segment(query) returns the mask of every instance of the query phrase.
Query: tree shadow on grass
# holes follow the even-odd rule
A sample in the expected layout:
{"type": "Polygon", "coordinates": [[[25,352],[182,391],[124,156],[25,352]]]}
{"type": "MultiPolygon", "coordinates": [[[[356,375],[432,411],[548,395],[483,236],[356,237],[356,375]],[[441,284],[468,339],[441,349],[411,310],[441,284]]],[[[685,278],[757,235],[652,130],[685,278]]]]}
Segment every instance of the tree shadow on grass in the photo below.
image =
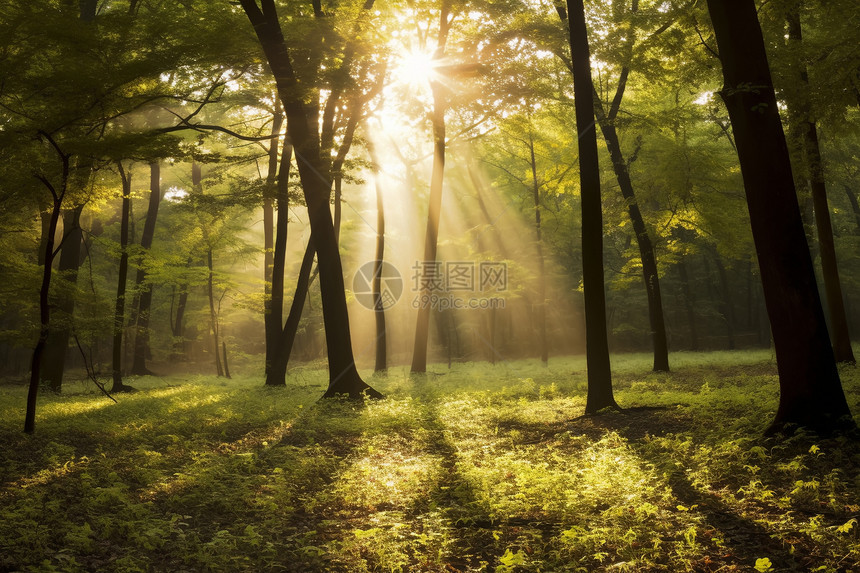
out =
{"type": "Polygon", "coordinates": [[[804,571],[816,562],[814,558],[791,554],[791,550],[778,540],[764,526],[739,514],[723,502],[717,493],[701,490],[692,483],[683,467],[678,467],[670,455],[657,452],[654,448],[642,447],[645,437],[672,433],[684,427],[689,428],[678,416],[661,408],[642,407],[608,415],[584,417],[569,423],[567,430],[574,431],[581,429],[588,433],[614,431],[627,440],[630,446],[642,460],[666,472],[667,482],[674,496],[682,505],[691,508],[703,517],[708,527],[721,533],[725,544],[720,546],[713,542],[712,537],[701,539],[702,543],[707,544],[714,557],[707,556],[699,562],[690,565],[697,571],[736,570],[750,570],[759,558],[768,557],[771,561],[775,570],[804,571]]]}
{"type": "Polygon", "coordinates": [[[427,451],[440,459],[441,478],[432,490],[409,511],[414,515],[437,509],[442,512],[449,537],[449,544],[443,552],[442,570],[449,572],[471,572],[495,570],[506,551],[531,553],[534,547],[545,546],[561,532],[562,524],[550,520],[513,515],[492,516],[481,495],[460,466],[460,457],[454,444],[446,434],[445,425],[436,406],[431,404],[428,408],[428,416],[425,427],[428,431],[427,451]]]}

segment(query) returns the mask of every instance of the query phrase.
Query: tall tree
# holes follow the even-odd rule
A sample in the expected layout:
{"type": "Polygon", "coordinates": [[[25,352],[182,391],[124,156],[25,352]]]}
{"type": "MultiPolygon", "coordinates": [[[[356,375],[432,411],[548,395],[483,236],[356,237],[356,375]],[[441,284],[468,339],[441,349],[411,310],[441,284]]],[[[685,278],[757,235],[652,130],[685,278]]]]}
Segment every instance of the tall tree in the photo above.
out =
{"type": "Polygon", "coordinates": [[[39,388],[42,357],[49,333],[51,312],[49,302],[53,262],[56,255],[54,248],[56,231],[69,183],[70,171],[70,154],[64,151],[49,134],[43,132],[40,136],[55,151],[61,165],[59,179],[55,184],[45,175],[38,172],[36,176],[49,191],[52,199],[47,234],[44,240],[44,260],[41,285],[39,293],[39,310],[40,324],[39,335],[32,354],[30,377],[25,415],[24,432],[33,433],[35,429],[36,402],[39,388]]]}
{"type": "MultiPolygon", "coordinates": [[[[283,124],[283,114],[277,105],[272,120],[271,138],[268,153],[268,168],[263,201],[264,221],[264,257],[265,305],[264,321],[266,336],[266,352],[265,365],[267,377],[273,361],[273,354],[278,345],[281,330],[283,299],[283,284],[279,291],[274,291],[274,268],[275,232],[274,203],[280,199],[276,196],[277,188],[280,141],[280,134],[283,124]],[[280,299],[281,314],[273,312],[278,305],[275,299],[280,299]]],[[[281,266],[281,284],[283,281],[283,266],[281,266]]]]}
{"type": "Polygon", "coordinates": [[[128,251],[131,198],[131,171],[127,172],[121,162],[116,162],[121,179],[122,188],[121,228],[120,235],[120,257],[113,327],[112,352],[112,385],[111,392],[127,391],[131,388],[123,383],[122,359],[123,353],[123,339],[125,324],[126,284],[127,280],[129,255],[128,251]]]}
{"type": "Polygon", "coordinates": [[[329,386],[324,395],[328,397],[343,394],[359,399],[363,394],[373,397],[381,397],[380,393],[365,383],[359,375],[354,362],[342,269],[329,203],[330,176],[321,155],[320,136],[318,129],[318,104],[306,103],[304,89],[299,85],[290,54],[290,49],[283,36],[274,0],[262,0],[259,6],[255,0],[239,0],[254,29],[274,77],[287,119],[287,132],[297,158],[297,164],[308,212],[314,244],[318,257],[324,322],[329,364],[329,386]]]}
{"type": "Polygon", "coordinates": [[[387,334],[385,316],[385,306],[382,294],[382,269],[384,257],[385,235],[385,218],[383,194],[382,176],[378,157],[373,141],[368,136],[366,145],[371,161],[371,168],[373,173],[376,196],[377,221],[376,232],[376,240],[372,281],[372,296],[375,319],[376,338],[375,343],[375,372],[384,372],[387,368],[387,334]]]}
{"type": "Polygon", "coordinates": [[[81,259],[81,248],[83,237],[80,221],[85,202],[63,211],[63,237],[61,241],[62,247],[57,270],[64,284],[60,285],[57,294],[56,308],[62,315],[62,321],[54,320],[47,340],[42,362],[42,380],[47,382],[52,391],[61,392],[66,356],[73,327],[73,321],[76,299],[77,278],[81,259]]]}
{"type": "MultiPolygon", "coordinates": [[[[441,209],[445,163],[446,134],[445,115],[447,106],[445,88],[438,78],[431,77],[432,107],[431,118],[433,131],[434,149],[427,222],[425,236],[423,261],[424,265],[435,265],[437,256],[438,235],[441,209]]],[[[421,373],[426,371],[430,319],[432,310],[430,303],[419,306],[416,325],[411,372],[421,373]]],[[[436,48],[433,57],[434,61],[441,60],[444,56],[452,19],[450,0],[442,0],[441,4],[436,48]]],[[[424,301],[429,300],[429,292],[425,288],[418,299],[424,301]]],[[[421,281],[426,285],[427,281],[421,281]]]]}
{"type": "Polygon", "coordinates": [[[149,203],[141,239],[142,254],[143,258],[137,271],[135,284],[138,301],[136,311],[136,330],[134,342],[134,352],[131,373],[135,375],[147,375],[151,374],[146,365],[146,360],[150,351],[149,346],[149,325],[153,285],[146,280],[146,258],[149,254],[154,239],[157,216],[162,194],[160,165],[157,160],[150,163],[150,192],[149,203]]]}
{"type": "Polygon", "coordinates": [[[537,172],[537,164],[535,152],[534,135],[530,124],[528,136],[529,160],[531,171],[533,201],[534,205],[534,219],[536,240],[537,262],[537,317],[541,358],[544,365],[548,364],[548,351],[546,325],[546,279],[542,232],[540,184],[537,172]]]}
{"type": "Polygon", "coordinates": [[[833,348],[837,362],[855,363],[855,358],[852,351],[841,283],[838,271],[830,209],[828,202],[825,178],[815,113],[812,105],[807,67],[803,55],[803,37],[799,5],[795,4],[787,13],[788,41],[797,55],[796,89],[792,91],[794,96],[786,99],[791,117],[797,124],[797,128],[801,135],[804,162],[811,196],[826,298],[834,344],[833,348]]]}
{"type": "Polygon", "coordinates": [[[582,0],[567,0],[567,16],[574,88],[576,127],[578,138],[582,218],[583,285],[585,310],[588,390],[587,394],[586,413],[594,413],[605,408],[619,408],[613,396],[607,334],[606,311],[603,270],[603,231],[599,165],[596,139],[595,118],[589,49],[584,7],[582,0]]]}
{"type": "Polygon", "coordinates": [[[708,7],[719,51],[724,81],[720,94],[728,110],[738,152],[777,360],[780,384],[780,398],[778,410],[768,432],[780,431],[791,425],[799,425],[822,431],[829,431],[840,426],[854,426],[840,381],[825,322],[799,208],[789,158],[754,0],[707,0],[708,7]]]}

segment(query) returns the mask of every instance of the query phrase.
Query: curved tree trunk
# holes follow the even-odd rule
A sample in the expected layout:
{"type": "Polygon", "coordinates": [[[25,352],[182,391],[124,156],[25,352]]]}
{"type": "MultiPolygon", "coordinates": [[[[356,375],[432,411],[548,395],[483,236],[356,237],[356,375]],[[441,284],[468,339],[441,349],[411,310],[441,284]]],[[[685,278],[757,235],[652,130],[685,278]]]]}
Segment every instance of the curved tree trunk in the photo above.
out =
{"type": "Polygon", "coordinates": [[[595,413],[605,408],[618,408],[613,395],[607,333],[603,267],[603,231],[599,165],[596,138],[594,105],[589,50],[583,2],[579,0],[567,0],[567,12],[574,87],[576,127],[578,133],[582,221],[583,283],[585,307],[587,370],[588,386],[586,408],[586,413],[595,413]]]}
{"type": "Polygon", "coordinates": [[[280,97],[286,113],[288,133],[296,155],[298,168],[309,216],[313,241],[319,256],[320,282],[330,378],[325,397],[345,394],[355,399],[367,396],[377,398],[382,396],[362,380],[356,369],[353,355],[342,268],[329,206],[330,178],[321,156],[320,141],[316,120],[318,113],[303,102],[289,55],[289,51],[283,36],[273,0],[262,0],[261,9],[254,0],[239,0],[254,27],[274,76],[280,97]]]}
{"type": "MultiPolygon", "coordinates": [[[[622,152],[617,132],[613,123],[613,116],[605,114],[595,91],[597,118],[609,152],[614,172],[627,207],[628,215],[632,223],[640,255],[649,311],[649,319],[654,354],[653,371],[669,371],[668,345],[656,255],[652,240],[646,226],[638,204],[626,162],[622,152]]],[[[610,114],[617,109],[614,102],[610,114]]],[[[618,92],[615,101],[621,101],[618,92]]]]}
{"type": "Polygon", "coordinates": [[[36,402],[39,388],[41,363],[50,328],[50,311],[49,296],[53,265],[55,238],[63,201],[68,184],[69,170],[69,156],[62,153],[51,139],[52,144],[60,156],[62,164],[61,186],[58,191],[45,177],[37,176],[48,189],[53,197],[47,228],[43,227],[46,236],[41,240],[44,247],[44,259],[42,281],[39,294],[40,328],[39,337],[33,351],[31,362],[31,369],[25,416],[24,431],[32,434],[35,430],[36,402]]]}
{"type": "Polygon", "coordinates": [[[780,399],[776,417],[767,432],[781,431],[797,425],[825,432],[840,427],[854,427],[839,377],[816,284],[812,262],[803,228],[787,149],[754,0],[707,0],[722,62],[724,85],[720,94],[728,110],[737,147],[777,360],[780,384],[780,399]]]}
{"type": "MultiPolygon", "coordinates": [[[[135,375],[152,375],[146,366],[146,361],[150,354],[149,341],[149,323],[153,288],[151,283],[146,283],[145,261],[142,261],[142,266],[137,270],[135,285],[139,295],[136,317],[136,332],[134,342],[134,353],[131,373],[135,375]]],[[[154,237],[155,228],[161,196],[160,167],[158,161],[150,163],[150,195],[148,208],[141,240],[144,256],[148,256],[154,237]]]]}

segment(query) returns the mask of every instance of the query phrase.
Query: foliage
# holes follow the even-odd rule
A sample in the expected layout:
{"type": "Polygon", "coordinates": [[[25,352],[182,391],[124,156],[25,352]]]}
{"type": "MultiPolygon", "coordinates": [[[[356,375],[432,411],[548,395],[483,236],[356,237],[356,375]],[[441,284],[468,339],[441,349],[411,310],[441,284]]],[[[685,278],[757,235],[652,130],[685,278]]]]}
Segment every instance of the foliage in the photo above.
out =
{"type": "MultiPolygon", "coordinates": [[[[628,411],[584,418],[584,359],[558,359],[543,369],[534,361],[431,367],[432,386],[415,381],[399,368],[371,381],[391,398],[365,405],[338,401],[313,402],[328,380],[324,370],[300,369],[290,373],[286,390],[261,387],[257,374],[228,381],[197,376],[138,379],[130,382],[142,391],[121,397],[116,406],[88,385],[71,384],[63,396],[42,396],[39,434],[29,436],[19,433],[21,387],[0,387],[0,443],[3,453],[0,500],[0,568],[29,571],[145,571],[150,570],[253,571],[636,571],[849,570],[858,567],[858,442],[800,434],[788,439],[759,437],[776,404],[776,372],[769,352],[675,354],[676,372],[644,375],[649,357],[631,354],[615,361],[616,398],[628,411]]],[[[854,410],[860,401],[860,382],[853,368],[841,372],[854,410]]]]}

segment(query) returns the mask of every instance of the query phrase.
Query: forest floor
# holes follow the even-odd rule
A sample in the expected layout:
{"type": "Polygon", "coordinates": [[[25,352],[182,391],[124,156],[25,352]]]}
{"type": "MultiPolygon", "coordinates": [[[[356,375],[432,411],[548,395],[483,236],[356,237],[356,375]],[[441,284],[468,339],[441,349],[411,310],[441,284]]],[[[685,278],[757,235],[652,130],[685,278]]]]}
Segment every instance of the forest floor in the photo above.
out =
{"type": "MultiPolygon", "coordinates": [[[[424,377],[410,378],[404,368],[366,379],[389,398],[364,404],[318,400],[326,383],[325,371],[299,368],[290,375],[287,388],[264,388],[259,375],[227,380],[203,376],[143,377],[129,382],[140,391],[118,396],[116,405],[84,382],[68,383],[63,395],[41,395],[35,435],[22,434],[25,387],[17,385],[0,386],[0,571],[302,571],[464,572],[469,571],[860,571],[860,444],[854,439],[797,435],[791,438],[761,436],[775,409],[778,391],[774,360],[768,351],[672,354],[673,373],[650,374],[648,355],[613,356],[616,399],[625,410],[584,418],[585,366],[583,358],[552,358],[547,368],[536,361],[436,366],[424,377]]],[[[860,372],[850,366],[841,371],[852,411],[860,417],[860,372]]]]}

